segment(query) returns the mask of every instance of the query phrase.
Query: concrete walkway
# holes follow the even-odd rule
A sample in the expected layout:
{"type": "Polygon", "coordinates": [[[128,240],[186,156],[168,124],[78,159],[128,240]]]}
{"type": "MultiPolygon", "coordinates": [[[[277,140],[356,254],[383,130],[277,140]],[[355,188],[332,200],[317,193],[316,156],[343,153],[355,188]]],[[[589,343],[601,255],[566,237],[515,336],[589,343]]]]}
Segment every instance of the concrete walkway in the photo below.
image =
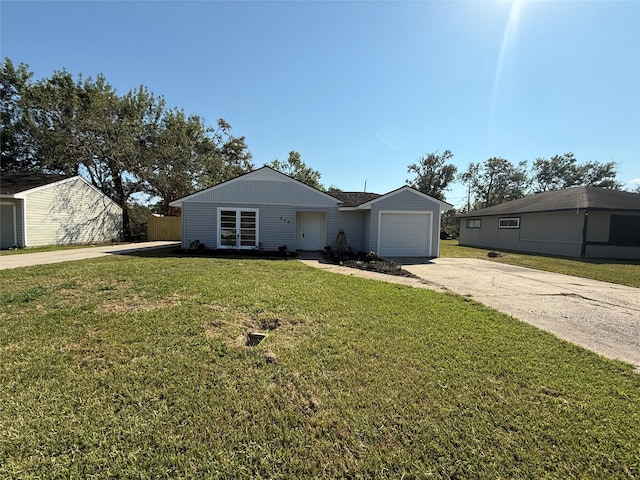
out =
{"type": "Polygon", "coordinates": [[[74,249],[53,251],[51,252],[27,253],[0,256],[0,270],[46,264],[56,263],[94,258],[115,254],[123,254],[131,252],[175,246],[179,246],[179,242],[169,241],[158,241],[154,242],[132,243],[127,244],[89,247],[74,249]]]}
{"type": "Polygon", "coordinates": [[[632,363],[640,373],[640,289],[614,284],[498,263],[480,259],[450,258],[440,258],[430,261],[422,259],[395,259],[408,271],[418,276],[420,280],[374,273],[328,264],[317,258],[301,258],[302,263],[334,272],[441,291],[450,291],[473,298],[477,301],[552,333],[558,337],[589,349],[606,357],[632,363]]]}

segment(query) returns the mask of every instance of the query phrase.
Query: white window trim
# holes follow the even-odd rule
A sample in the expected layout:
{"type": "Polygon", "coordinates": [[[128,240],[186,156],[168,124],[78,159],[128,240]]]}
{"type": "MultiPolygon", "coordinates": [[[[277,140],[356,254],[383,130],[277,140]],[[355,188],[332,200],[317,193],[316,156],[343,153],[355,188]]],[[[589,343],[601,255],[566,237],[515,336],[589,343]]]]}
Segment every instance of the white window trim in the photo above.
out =
{"type": "MultiPolygon", "coordinates": [[[[217,238],[216,240],[217,248],[222,249],[241,249],[250,250],[258,247],[259,243],[259,209],[251,208],[220,207],[217,207],[217,238]],[[220,232],[221,228],[221,211],[234,211],[238,214],[242,212],[254,212],[255,214],[256,233],[255,246],[243,246],[237,245],[237,241],[235,247],[231,247],[227,245],[222,245],[220,232]]],[[[236,227],[239,232],[238,223],[241,219],[241,215],[237,215],[236,220],[236,227]]]]}
{"type": "Polygon", "coordinates": [[[519,229],[520,227],[520,217],[506,217],[502,218],[498,218],[498,228],[501,229],[519,229]],[[502,225],[500,224],[504,221],[515,221],[517,225],[502,225]]]}

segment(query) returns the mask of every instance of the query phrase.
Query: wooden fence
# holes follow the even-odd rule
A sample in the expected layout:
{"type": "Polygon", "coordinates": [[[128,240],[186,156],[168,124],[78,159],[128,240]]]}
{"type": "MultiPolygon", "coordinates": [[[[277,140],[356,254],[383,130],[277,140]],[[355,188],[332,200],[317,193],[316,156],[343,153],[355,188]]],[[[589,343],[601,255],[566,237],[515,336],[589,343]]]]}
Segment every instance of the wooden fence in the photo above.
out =
{"type": "Polygon", "coordinates": [[[162,240],[177,241],[181,240],[181,217],[164,217],[148,216],[147,235],[148,241],[157,241],[162,240]]]}

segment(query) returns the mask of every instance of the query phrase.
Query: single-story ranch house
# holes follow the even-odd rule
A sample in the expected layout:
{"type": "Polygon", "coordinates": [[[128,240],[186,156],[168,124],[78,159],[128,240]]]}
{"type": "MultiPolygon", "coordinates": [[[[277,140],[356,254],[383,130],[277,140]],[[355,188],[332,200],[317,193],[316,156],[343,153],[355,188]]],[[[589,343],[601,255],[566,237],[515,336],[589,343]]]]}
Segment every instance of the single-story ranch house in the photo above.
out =
{"type": "Polygon", "coordinates": [[[29,247],[62,244],[96,243],[120,239],[122,226],[122,208],[80,176],[69,177],[57,175],[30,173],[8,173],[2,172],[0,176],[0,248],[29,247]]]}
{"type": "Polygon", "coordinates": [[[290,250],[316,251],[334,243],[338,234],[345,232],[347,245],[355,251],[377,251],[382,257],[405,256],[434,257],[439,255],[439,230],[441,213],[452,206],[406,186],[383,195],[359,192],[333,192],[329,194],[311,187],[267,166],[175,201],[169,205],[182,208],[182,247],[186,249],[196,241],[210,248],[222,248],[275,250],[284,245],[290,250]]]}
{"type": "Polygon", "coordinates": [[[640,259],[640,194],[595,187],[575,187],[566,189],[541,193],[460,215],[460,245],[576,257],[601,258],[640,259]]]}

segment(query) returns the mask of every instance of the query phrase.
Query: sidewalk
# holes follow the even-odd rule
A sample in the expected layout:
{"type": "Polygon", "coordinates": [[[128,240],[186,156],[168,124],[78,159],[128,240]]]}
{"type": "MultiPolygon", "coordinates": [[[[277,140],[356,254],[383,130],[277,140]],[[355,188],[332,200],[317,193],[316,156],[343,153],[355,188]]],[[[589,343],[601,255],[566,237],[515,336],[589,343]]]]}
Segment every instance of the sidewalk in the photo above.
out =
{"type": "Polygon", "coordinates": [[[169,241],[158,241],[154,242],[132,243],[117,245],[88,247],[75,249],[53,251],[51,252],[27,253],[0,256],[0,270],[56,263],[94,258],[115,254],[123,254],[135,251],[147,250],[175,246],[179,246],[179,242],[169,241]]]}

